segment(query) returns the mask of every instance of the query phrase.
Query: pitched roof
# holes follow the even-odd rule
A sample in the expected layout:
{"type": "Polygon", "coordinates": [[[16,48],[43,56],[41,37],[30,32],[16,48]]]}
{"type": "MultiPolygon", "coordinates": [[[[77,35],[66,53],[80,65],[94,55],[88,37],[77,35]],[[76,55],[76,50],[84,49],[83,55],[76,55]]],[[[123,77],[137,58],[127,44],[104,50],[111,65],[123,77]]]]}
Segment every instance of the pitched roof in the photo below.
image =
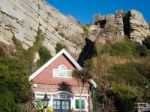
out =
{"type": "Polygon", "coordinates": [[[73,58],[65,49],[63,49],[52,58],[48,61],[42,66],[31,75],[29,77],[29,81],[31,81],[33,79],[47,67],[53,62],[60,56],[63,54],[68,58],[77,69],[81,70],[82,68],[73,58]]]}

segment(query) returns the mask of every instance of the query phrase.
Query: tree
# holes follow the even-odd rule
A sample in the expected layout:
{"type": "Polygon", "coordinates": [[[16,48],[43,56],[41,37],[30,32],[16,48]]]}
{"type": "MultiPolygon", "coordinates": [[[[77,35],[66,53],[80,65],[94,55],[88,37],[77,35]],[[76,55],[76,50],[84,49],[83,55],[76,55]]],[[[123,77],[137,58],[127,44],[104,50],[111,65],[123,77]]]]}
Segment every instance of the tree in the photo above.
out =
{"type": "Polygon", "coordinates": [[[12,94],[10,93],[12,92],[10,92],[6,90],[7,91],[1,91],[0,96],[0,112],[20,112],[20,108],[19,107],[15,102],[12,94]]]}
{"type": "Polygon", "coordinates": [[[85,69],[81,69],[83,70],[74,70],[73,73],[73,78],[74,76],[77,80],[80,87],[80,102],[79,109],[81,109],[81,96],[83,89],[85,85],[85,84],[89,82],[89,79],[93,78],[92,77],[89,71],[85,69]]]}

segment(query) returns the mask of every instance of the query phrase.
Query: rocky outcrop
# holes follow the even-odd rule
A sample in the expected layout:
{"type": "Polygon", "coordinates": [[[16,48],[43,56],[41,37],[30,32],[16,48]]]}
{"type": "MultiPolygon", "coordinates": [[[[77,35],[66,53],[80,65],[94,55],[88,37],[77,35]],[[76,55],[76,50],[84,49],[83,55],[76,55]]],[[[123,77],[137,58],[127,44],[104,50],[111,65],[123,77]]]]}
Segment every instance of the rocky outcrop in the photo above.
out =
{"type": "Polygon", "coordinates": [[[121,11],[117,11],[116,14],[108,15],[102,16],[104,15],[96,15],[95,18],[95,24],[96,24],[100,27],[99,36],[98,34],[99,39],[102,43],[102,41],[111,40],[109,41],[116,40],[113,38],[124,37],[126,35],[130,37],[130,39],[138,43],[142,44],[142,41],[150,35],[149,25],[148,24],[145,20],[142,14],[139,12],[135,10],[131,10],[131,11],[126,12],[128,13],[121,11]]]}
{"type": "Polygon", "coordinates": [[[42,31],[43,31],[45,36],[45,40],[43,41],[43,45],[47,47],[51,52],[52,55],[56,54],[55,53],[55,47],[57,42],[61,43],[66,46],[67,50],[69,50],[73,55],[76,51],[76,54],[79,54],[81,52],[82,46],[84,44],[80,44],[84,41],[81,36],[83,32],[82,28],[80,26],[72,17],[66,16],[61,13],[49,4],[45,2],[42,0],[0,0],[0,41],[8,45],[13,45],[12,38],[12,31],[15,35],[15,37],[19,39],[22,43],[24,48],[27,49],[31,46],[32,46],[35,41],[35,36],[36,36],[39,25],[40,23],[40,27],[42,31]]]}
{"type": "Polygon", "coordinates": [[[115,36],[115,35],[124,36],[124,30],[123,19],[122,17],[123,11],[119,11],[115,14],[103,15],[96,15],[94,21],[95,19],[95,24],[97,24],[100,28],[101,29],[100,32],[101,34],[99,35],[103,38],[111,38],[115,36]]]}
{"type": "Polygon", "coordinates": [[[149,26],[147,22],[145,20],[142,14],[139,12],[135,10],[131,10],[130,12],[129,10],[130,16],[130,39],[137,42],[142,44],[142,41],[146,39],[144,38],[146,38],[150,35],[149,26]]]}
{"type": "Polygon", "coordinates": [[[11,45],[7,45],[2,42],[0,42],[0,56],[5,57],[10,57],[14,55],[15,51],[13,46],[11,45]]]}

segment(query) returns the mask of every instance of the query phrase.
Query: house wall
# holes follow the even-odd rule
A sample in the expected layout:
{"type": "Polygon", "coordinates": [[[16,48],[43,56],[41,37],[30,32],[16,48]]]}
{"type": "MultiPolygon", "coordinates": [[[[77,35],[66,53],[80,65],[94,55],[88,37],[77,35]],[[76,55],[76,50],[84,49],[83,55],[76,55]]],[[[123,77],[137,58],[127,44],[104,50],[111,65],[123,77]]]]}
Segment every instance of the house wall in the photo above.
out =
{"type": "MultiPolygon", "coordinates": [[[[49,84],[51,85],[41,84],[36,84],[37,87],[33,87],[33,90],[37,92],[52,92],[53,93],[54,92],[61,91],[65,90],[63,91],[67,91],[73,94],[80,94],[80,87],[78,86],[68,86],[67,88],[67,86],[63,88],[61,87],[59,86],[61,85],[53,85],[49,84]]],[[[82,87],[82,94],[89,94],[89,87],[85,86],[86,87],[82,87]]]]}
{"type": "Polygon", "coordinates": [[[78,81],[74,78],[63,78],[53,77],[53,69],[57,69],[59,65],[63,65],[62,64],[66,66],[68,70],[74,70],[75,68],[71,62],[63,55],[60,56],[52,63],[38,75],[32,80],[33,83],[48,84],[60,84],[61,82],[65,82],[70,85],[78,85],[78,81]]]}
{"type": "MultiPolygon", "coordinates": [[[[80,100],[81,99],[85,101],[85,110],[84,108],[82,112],[93,112],[91,110],[93,109],[89,107],[91,107],[90,103],[91,105],[91,99],[89,95],[87,94],[83,94],[82,93],[81,98],[79,94],[72,94],[68,92],[58,91],[59,92],[51,93],[47,93],[48,97],[49,97],[50,101],[48,106],[51,107],[53,107],[53,100],[55,99],[53,95],[57,94],[62,93],[70,94],[71,96],[70,100],[71,104],[71,109],[75,110],[75,112],[79,112],[79,109],[76,109],[75,106],[75,100],[79,99],[80,100]]],[[[36,99],[43,99],[43,98],[45,94],[46,93],[40,92],[35,92],[35,95],[36,99]]],[[[67,99],[63,99],[61,100],[65,100],[67,99]]]]}
{"type": "MultiPolygon", "coordinates": [[[[71,108],[75,108],[75,99],[79,99],[80,97],[80,88],[79,83],[81,83],[80,81],[73,77],[71,78],[63,78],[53,77],[53,69],[57,69],[59,65],[64,65],[66,66],[68,70],[73,70],[77,68],[63,55],[61,55],[54,61],[38,75],[32,80],[33,90],[35,93],[35,99],[41,99],[43,98],[45,93],[47,93],[51,99],[49,106],[53,106],[53,97],[52,95],[57,93],[58,92],[64,92],[68,91],[68,93],[73,95],[72,99],[70,100],[71,102],[71,108]]],[[[89,112],[89,107],[92,108],[91,97],[90,99],[89,92],[89,84],[85,84],[83,88],[82,86],[82,96],[81,98],[85,100],[86,107],[85,111],[88,112],[89,112]]]]}

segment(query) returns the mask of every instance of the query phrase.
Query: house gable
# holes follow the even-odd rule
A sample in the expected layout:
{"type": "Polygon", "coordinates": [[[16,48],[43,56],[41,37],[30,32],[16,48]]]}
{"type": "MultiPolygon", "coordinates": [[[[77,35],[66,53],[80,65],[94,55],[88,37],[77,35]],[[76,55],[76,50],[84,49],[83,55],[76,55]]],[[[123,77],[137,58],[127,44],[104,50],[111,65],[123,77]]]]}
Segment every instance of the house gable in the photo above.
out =
{"type": "Polygon", "coordinates": [[[70,85],[78,85],[77,81],[72,77],[67,77],[63,76],[65,77],[54,76],[54,70],[58,70],[60,66],[65,66],[68,71],[72,71],[77,68],[71,63],[70,64],[70,60],[69,62],[68,60],[63,54],[61,55],[54,61],[49,65],[42,71],[33,79],[31,80],[35,83],[40,84],[48,84],[57,85],[64,82],[70,85]]]}
{"type": "MultiPolygon", "coordinates": [[[[61,65],[63,65],[67,67],[67,70],[74,70],[75,68],[80,70],[82,69],[80,65],[75,61],[65,49],[62,50],[51,59],[41,67],[29,77],[29,81],[33,80],[39,76],[40,75],[47,70],[49,70],[46,72],[52,72],[50,73],[46,73],[49,74],[53,75],[53,69],[59,69],[57,68],[61,65]]],[[[46,80],[44,76],[42,77],[46,80]]]]}

